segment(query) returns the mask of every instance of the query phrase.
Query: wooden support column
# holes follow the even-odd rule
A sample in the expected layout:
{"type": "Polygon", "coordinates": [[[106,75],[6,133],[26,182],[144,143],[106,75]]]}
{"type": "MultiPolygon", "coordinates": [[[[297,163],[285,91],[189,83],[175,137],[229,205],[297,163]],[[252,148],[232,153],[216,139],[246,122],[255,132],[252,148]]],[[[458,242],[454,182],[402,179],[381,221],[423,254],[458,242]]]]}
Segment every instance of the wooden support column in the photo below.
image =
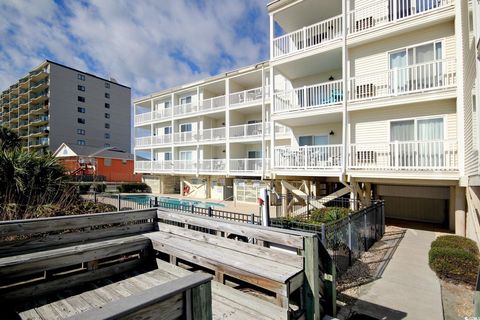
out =
{"type": "Polygon", "coordinates": [[[287,217],[288,215],[288,206],[287,195],[287,191],[286,187],[282,184],[281,183],[282,188],[281,186],[282,202],[282,215],[283,217],[287,217]]]}
{"type": "Polygon", "coordinates": [[[455,188],[455,234],[461,236],[466,236],[466,196],[465,192],[466,188],[457,186],[455,188]]]}
{"type": "Polygon", "coordinates": [[[321,319],[320,311],[320,299],[319,295],[320,289],[319,256],[318,257],[319,248],[318,239],[315,235],[311,237],[305,237],[304,240],[305,269],[304,296],[306,316],[306,320],[321,319]]]}

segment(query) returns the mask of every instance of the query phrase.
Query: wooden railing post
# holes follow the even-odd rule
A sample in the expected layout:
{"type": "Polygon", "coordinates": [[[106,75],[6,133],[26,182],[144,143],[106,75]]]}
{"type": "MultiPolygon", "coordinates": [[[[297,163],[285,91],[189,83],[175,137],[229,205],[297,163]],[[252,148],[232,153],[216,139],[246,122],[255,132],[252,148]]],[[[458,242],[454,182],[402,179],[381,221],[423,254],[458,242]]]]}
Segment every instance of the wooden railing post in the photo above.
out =
{"type": "Polygon", "coordinates": [[[212,319],[212,304],[211,281],[198,286],[191,289],[191,297],[192,309],[191,320],[195,320],[212,319]]]}
{"type": "Polygon", "coordinates": [[[308,320],[317,320],[321,319],[320,300],[319,294],[320,292],[320,284],[319,261],[319,254],[318,256],[319,248],[318,237],[316,236],[308,236],[304,238],[304,266],[305,277],[304,288],[304,295],[306,318],[308,320]]]}
{"type": "Polygon", "coordinates": [[[121,211],[121,197],[120,192],[117,196],[117,211],[121,211]]]}

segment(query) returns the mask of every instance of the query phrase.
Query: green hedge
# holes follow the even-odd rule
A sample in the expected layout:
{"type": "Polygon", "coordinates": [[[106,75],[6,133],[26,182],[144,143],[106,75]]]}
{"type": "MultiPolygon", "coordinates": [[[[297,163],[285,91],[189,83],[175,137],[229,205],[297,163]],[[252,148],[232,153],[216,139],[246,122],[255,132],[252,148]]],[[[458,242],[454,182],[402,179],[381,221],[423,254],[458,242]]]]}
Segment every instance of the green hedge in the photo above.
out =
{"type": "Polygon", "coordinates": [[[84,194],[88,192],[90,190],[91,186],[91,184],[80,184],[78,185],[79,191],[80,194],[84,194]]]}
{"type": "Polygon", "coordinates": [[[480,262],[478,254],[478,248],[475,242],[462,237],[449,235],[451,236],[441,236],[433,242],[432,242],[429,254],[429,262],[430,266],[437,274],[440,278],[452,280],[456,282],[460,282],[474,286],[476,282],[477,274],[480,262]]]}
{"type": "Polygon", "coordinates": [[[117,190],[122,193],[127,193],[146,192],[151,192],[150,188],[147,184],[143,183],[125,183],[117,187],[117,190]]]}

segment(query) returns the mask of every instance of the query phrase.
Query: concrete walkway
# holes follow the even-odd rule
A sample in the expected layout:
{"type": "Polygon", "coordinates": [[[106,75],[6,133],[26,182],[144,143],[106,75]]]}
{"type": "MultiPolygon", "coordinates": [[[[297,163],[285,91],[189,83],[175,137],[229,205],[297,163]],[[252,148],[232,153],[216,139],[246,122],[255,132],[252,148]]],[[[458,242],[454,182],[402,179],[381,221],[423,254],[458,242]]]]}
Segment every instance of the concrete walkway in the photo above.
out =
{"type": "Polygon", "coordinates": [[[358,300],[353,307],[353,311],[371,316],[378,319],[423,319],[442,320],[443,316],[440,283],[437,277],[428,264],[428,254],[431,242],[435,239],[435,232],[407,229],[404,237],[399,244],[380,278],[370,283],[360,287],[358,300]]]}

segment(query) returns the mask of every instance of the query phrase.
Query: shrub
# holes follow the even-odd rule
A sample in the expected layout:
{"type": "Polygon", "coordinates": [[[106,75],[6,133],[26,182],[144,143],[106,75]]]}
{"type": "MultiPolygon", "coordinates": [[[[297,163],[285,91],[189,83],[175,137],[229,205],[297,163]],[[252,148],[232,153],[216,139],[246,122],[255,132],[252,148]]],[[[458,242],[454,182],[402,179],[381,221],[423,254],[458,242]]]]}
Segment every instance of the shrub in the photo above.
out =
{"type": "Polygon", "coordinates": [[[94,187],[94,191],[97,192],[105,192],[106,188],[106,184],[100,183],[102,184],[95,184],[94,187]]]}
{"type": "Polygon", "coordinates": [[[445,235],[443,236],[439,236],[431,245],[432,248],[437,247],[441,247],[460,248],[473,254],[478,256],[479,251],[476,242],[470,239],[462,237],[451,235],[445,235]]]}
{"type": "Polygon", "coordinates": [[[117,187],[117,190],[122,193],[126,193],[145,192],[150,192],[150,188],[147,184],[143,183],[125,183],[117,187]]]}
{"type": "Polygon", "coordinates": [[[88,192],[90,190],[91,186],[91,184],[81,184],[77,187],[79,188],[79,192],[80,194],[84,194],[88,192]]]}
{"type": "Polygon", "coordinates": [[[475,286],[478,269],[480,262],[478,255],[478,248],[475,242],[465,238],[457,236],[441,236],[432,243],[429,255],[429,265],[437,274],[441,278],[464,283],[473,286],[475,286]]]}
{"type": "Polygon", "coordinates": [[[327,207],[325,208],[321,208],[316,210],[312,212],[310,216],[306,222],[313,223],[329,223],[343,218],[347,216],[351,212],[349,208],[335,207],[327,207]]]}

